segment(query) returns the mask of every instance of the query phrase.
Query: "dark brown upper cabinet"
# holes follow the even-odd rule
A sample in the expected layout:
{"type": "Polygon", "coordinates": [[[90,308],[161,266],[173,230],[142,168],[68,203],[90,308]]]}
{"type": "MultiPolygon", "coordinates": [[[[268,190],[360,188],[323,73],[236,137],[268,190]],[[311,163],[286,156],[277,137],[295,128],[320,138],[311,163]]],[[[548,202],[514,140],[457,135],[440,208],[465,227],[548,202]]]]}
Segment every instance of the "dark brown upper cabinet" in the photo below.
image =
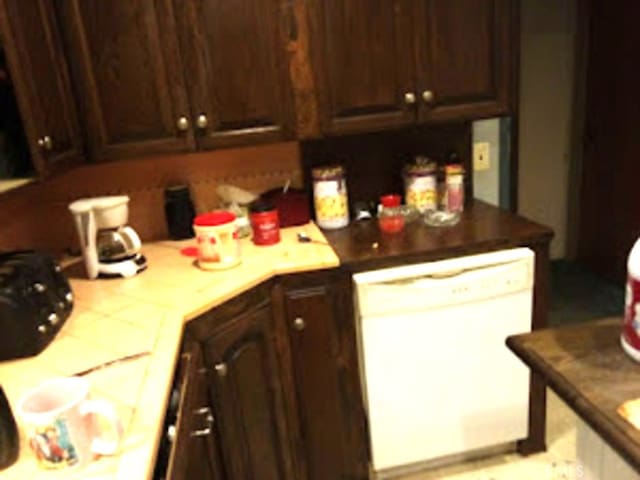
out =
{"type": "Polygon", "coordinates": [[[514,48],[516,37],[512,33],[517,22],[515,1],[511,0],[417,0],[416,23],[418,70],[416,95],[420,102],[418,113],[420,121],[449,120],[495,116],[509,113],[512,88],[512,69],[515,65],[514,48]]]}
{"type": "Polygon", "coordinates": [[[318,79],[317,84],[322,129],[325,133],[361,131],[411,124],[415,118],[414,109],[405,102],[405,96],[414,91],[415,64],[413,56],[411,0],[311,0],[309,4],[312,52],[318,79]]]}
{"type": "Polygon", "coordinates": [[[280,26],[285,13],[280,6],[281,2],[272,0],[174,0],[186,79],[198,144],[202,149],[279,140],[292,137],[292,100],[283,39],[280,26]]]}
{"type": "Polygon", "coordinates": [[[57,5],[61,27],[64,32],[79,104],[84,118],[90,153],[93,160],[103,160],[156,152],[185,151],[194,148],[193,132],[188,128],[190,113],[179,54],[172,4],[171,0],[133,0],[125,2],[94,0],[57,0],[57,5]]]}
{"type": "Polygon", "coordinates": [[[80,162],[83,157],[82,140],[65,56],[52,5],[48,0],[0,0],[0,35],[7,58],[27,139],[35,168],[40,176],[46,176],[80,162]]]}
{"type": "Polygon", "coordinates": [[[125,2],[110,2],[99,0],[57,0],[59,14],[71,60],[73,76],[78,88],[78,98],[87,127],[88,141],[92,159],[103,160],[153,153],[188,151],[278,140],[292,137],[292,113],[284,44],[280,28],[283,12],[277,0],[136,0],[125,2]]]}
{"type": "Polygon", "coordinates": [[[321,129],[325,133],[342,133],[359,132],[420,122],[471,119],[509,113],[515,60],[516,2],[512,0],[326,0],[309,0],[309,12],[312,56],[317,77],[321,129]]]}

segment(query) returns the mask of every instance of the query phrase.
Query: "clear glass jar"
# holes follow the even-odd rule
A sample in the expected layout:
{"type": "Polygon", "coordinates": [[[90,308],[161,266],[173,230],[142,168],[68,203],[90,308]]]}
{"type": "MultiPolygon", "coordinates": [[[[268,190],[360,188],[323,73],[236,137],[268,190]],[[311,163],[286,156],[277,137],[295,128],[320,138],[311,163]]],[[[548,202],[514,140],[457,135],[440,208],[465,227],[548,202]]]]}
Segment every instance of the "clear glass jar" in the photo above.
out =
{"type": "Polygon", "coordinates": [[[461,164],[450,164],[445,167],[445,209],[450,212],[462,212],[464,208],[464,170],[461,164]]]}
{"type": "Polygon", "coordinates": [[[429,210],[433,210],[437,208],[437,193],[436,164],[425,157],[418,156],[414,164],[405,166],[403,174],[405,186],[405,203],[416,208],[419,212],[423,213],[429,210]]]}
{"type": "Polygon", "coordinates": [[[312,169],[315,214],[316,218],[316,222],[319,227],[325,229],[336,229],[344,227],[349,224],[349,216],[348,199],[345,175],[345,169],[341,166],[329,166],[312,169]]]}

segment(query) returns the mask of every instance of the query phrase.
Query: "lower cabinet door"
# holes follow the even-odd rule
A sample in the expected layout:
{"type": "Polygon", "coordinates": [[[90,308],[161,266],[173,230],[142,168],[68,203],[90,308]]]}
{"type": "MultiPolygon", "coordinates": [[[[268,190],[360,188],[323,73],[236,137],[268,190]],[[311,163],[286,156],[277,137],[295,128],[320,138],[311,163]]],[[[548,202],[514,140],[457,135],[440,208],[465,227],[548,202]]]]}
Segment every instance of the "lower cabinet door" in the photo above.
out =
{"type": "Polygon", "coordinates": [[[180,407],[177,413],[177,420],[174,426],[175,430],[175,437],[166,476],[166,480],[223,480],[216,442],[215,421],[208,397],[206,372],[200,347],[195,341],[186,339],[180,357],[180,362],[178,368],[179,401],[180,407]]]}
{"type": "Polygon", "coordinates": [[[210,392],[216,419],[216,430],[221,438],[220,445],[227,480],[287,480],[293,478],[291,457],[282,397],[282,386],[275,351],[271,309],[268,304],[258,309],[247,311],[222,324],[203,342],[205,359],[211,377],[210,392]]]}
{"type": "Polygon", "coordinates": [[[285,316],[288,326],[293,378],[304,461],[307,480],[365,480],[369,478],[368,459],[368,436],[359,377],[350,275],[337,271],[325,273],[320,272],[287,277],[285,281],[284,302],[285,316]]]}

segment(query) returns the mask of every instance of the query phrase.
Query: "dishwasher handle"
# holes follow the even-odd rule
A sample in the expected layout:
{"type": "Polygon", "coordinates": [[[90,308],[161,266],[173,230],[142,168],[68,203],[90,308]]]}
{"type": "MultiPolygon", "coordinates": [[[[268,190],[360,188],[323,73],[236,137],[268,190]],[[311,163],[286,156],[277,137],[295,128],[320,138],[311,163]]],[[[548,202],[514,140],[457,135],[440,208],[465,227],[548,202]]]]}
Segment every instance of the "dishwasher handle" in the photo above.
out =
{"type": "Polygon", "coordinates": [[[495,262],[497,263],[483,265],[479,267],[467,268],[455,268],[446,270],[436,271],[426,274],[421,275],[375,282],[375,284],[383,286],[413,286],[417,287],[424,286],[431,286],[433,282],[457,280],[463,280],[465,276],[484,276],[500,274],[501,270],[507,270],[517,262],[495,262]]]}

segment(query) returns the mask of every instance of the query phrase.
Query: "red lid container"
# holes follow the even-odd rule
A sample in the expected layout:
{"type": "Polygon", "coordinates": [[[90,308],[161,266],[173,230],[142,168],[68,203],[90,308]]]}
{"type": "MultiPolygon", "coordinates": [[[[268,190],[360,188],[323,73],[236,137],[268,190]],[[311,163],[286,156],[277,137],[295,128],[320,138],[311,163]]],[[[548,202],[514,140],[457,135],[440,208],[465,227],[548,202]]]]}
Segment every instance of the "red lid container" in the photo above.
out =
{"type": "Polygon", "coordinates": [[[227,224],[235,221],[236,217],[232,212],[225,210],[217,210],[210,212],[199,215],[195,217],[194,222],[194,226],[217,226],[227,224]]]}

